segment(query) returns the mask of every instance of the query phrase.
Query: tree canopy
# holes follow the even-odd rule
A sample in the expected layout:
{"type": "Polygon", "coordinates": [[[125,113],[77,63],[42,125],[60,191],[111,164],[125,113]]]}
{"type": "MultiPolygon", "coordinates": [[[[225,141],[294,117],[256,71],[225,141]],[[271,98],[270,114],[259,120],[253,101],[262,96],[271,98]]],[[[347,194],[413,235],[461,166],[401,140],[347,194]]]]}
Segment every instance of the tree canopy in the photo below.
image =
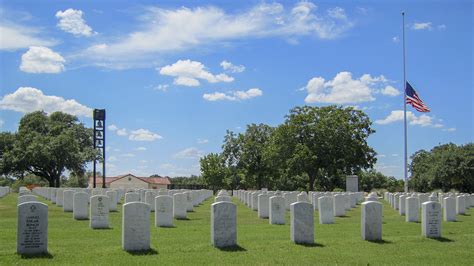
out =
{"type": "Polygon", "coordinates": [[[97,154],[93,147],[93,134],[92,129],[86,127],[78,121],[77,117],[60,112],[56,112],[49,115],[41,111],[37,111],[25,115],[20,121],[18,131],[15,133],[1,132],[0,137],[0,146],[1,150],[0,167],[0,174],[5,175],[12,175],[21,179],[26,174],[32,174],[47,180],[50,186],[59,187],[62,173],[67,170],[77,175],[83,175],[85,168],[87,162],[92,161],[97,154]]]}
{"type": "Polygon", "coordinates": [[[293,108],[286,117],[284,123],[275,127],[263,124],[249,124],[244,133],[237,134],[231,131],[227,131],[222,148],[222,154],[214,154],[204,157],[201,161],[201,170],[205,180],[215,180],[214,185],[221,183],[228,188],[258,188],[267,187],[271,189],[305,189],[313,190],[315,186],[319,189],[331,190],[337,187],[343,187],[344,181],[343,176],[356,173],[363,169],[371,168],[376,161],[375,152],[367,143],[367,139],[374,131],[371,127],[371,122],[367,115],[361,111],[349,107],[345,108],[337,106],[317,107],[304,106],[293,108]]]}
{"type": "Polygon", "coordinates": [[[411,177],[409,181],[409,187],[417,191],[424,192],[439,189],[446,191],[453,189],[462,192],[474,193],[474,144],[470,143],[458,146],[452,143],[441,145],[435,147],[430,151],[422,150],[418,151],[411,157],[412,161],[410,168],[411,173],[411,177]]]}

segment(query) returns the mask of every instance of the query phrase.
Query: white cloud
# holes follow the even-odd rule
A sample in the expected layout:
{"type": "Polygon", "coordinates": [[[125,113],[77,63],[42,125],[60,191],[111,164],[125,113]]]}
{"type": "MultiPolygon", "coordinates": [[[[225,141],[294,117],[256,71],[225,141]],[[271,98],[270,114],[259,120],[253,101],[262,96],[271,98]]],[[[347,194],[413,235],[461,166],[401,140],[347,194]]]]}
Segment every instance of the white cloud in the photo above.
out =
{"type": "Polygon", "coordinates": [[[111,131],[115,132],[117,135],[122,136],[127,136],[128,134],[126,129],[124,128],[120,128],[115,125],[116,124],[112,124],[107,127],[110,131],[111,131]]]}
{"type": "Polygon", "coordinates": [[[136,156],[135,154],[131,153],[124,153],[126,154],[121,154],[122,157],[132,158],[136,156]]]}
{"type": "Polygon", "coordinates": [[[118,160],[116,156],[110,156],[107,158],[107,162],[114,162],[118,160]]]}
{"type": "Polygon", "coordinates": [[[128,134],[127,130],[124,128],[120,129],[119,128],[116,132],[117,135],[120,136],[127,136],[128,134]]]}
{"type": "MultiPolygon", "coordinates": [[[[426,127],[441,128],[445,126],[439,123],[434,123],[434,118],[425,114],[419,115],[421,116],[416,116],[413,112],[409,111],[406,112],[407,120],[410,125],[417,125],[422,127],[426,127]]],[[[404,117],[404,115],[403,110],[394,110],[385,118],[380,120],[376,120],[375,123],[378,124],[383,125],[390,124],[396,122],[403,121],[404,117]]]]}
{"type": "Polygon", "coordinates": [[[76,36],[76,37],[83,36],[89,37],[96,34],[91,27],[87,25],[85,21],[82,17],[83,15],[83,11],[70,8],[64,11],[57,11],[56,16],[59,20],[57,25],[60,29],[64,31],[72,34],[76,36]]]}
{"type": "Polygon", "coordinates": [[[202,157],[204,154],[204,152],[196,148],[192,147],[190,147],[179,152],[174,155],[174,158],[181,159],[196,159],[202,157]]]}
{"type": "Polygon", "coordinates": [[[4,122],[1,118],[0,121],[0,129],[4,124],[4,122]]]}
{"type": "Polygon", "coordinates": [[[138,130],[133,130],[131,131],[129,136],[129,140],[136,141],[154,141],[162,138],[163,137],[158,134],[154,133],[146,129],[136,129],[138,130]]]}
{"type": "Polygon", "coordinates": [[[205,80],[211,83],[224,82],[232,82],[234,78],[222,73],[215,75],[209,72],[206,68],[201,62],[193,61],[189,60],[179,60],[174,64],[165,66],[159,69],[159,73],[162,75],[166,75],[176,77],[173,83],[177,85],[192,86],[199,86],[200,84],[198,79],[205,80]]]}
{"type": "Polygon", "coordinates": [[[388,84],[385,88],[380,91],[383,95],[392,96],[397,96],[401,94],[401,92],[395,88],[389,85],[388,84]]]}
{"type": "Polygon", "coordinates": [[[440,31],[445,30],[446,30],[447,26],[444,24],[439,25],[437,26],[438,30],[442,30],[440,31]]]}
{"type": "Polygon", "coordinates": [[[399,155],[400,154],[395,154],[397,153],[391,155],[394,157],[398,157],[399,155]]]}
{"type": "Polygon", "coordinates": [[[135,149],[138,151],[145,151],[148,149],[145,147],[139,147],[135,149]]]}
{"type": "Polygon", "coordinates": [[[0,19],[0,50],[4,50],[11,51],[24,48],[27,48],[31,46],[52,46],[58,43],[52,39],[48,39],[44,37],[45,33],[36,28],[23,26],[5,21],[0,19]]]}
{"type": "Polygon", "coordinates": [[[245,66],[241,65],[235,65],[228,61],[225,60],[220,63],[220,64],[223,69],[229,72],[234,73],[240,73],[244,71],[245,71],[245,66]]]}
{"type": "Polygon", "coordinates": [[[160,84],[152,88],[155,90],[157,90],[161,91],[166,92],[169,87],[169,85],[167,84],[160,84]]]}
{"type": "Polygon", "coordinates": [[[452,128],[448,128],[442,130],[448,132],[452,132],[456,131],[456,128],[450,127],[452,128]]]}
{"type": "Polygon", "coordinates": [[[377,77],[373,77],[369,74],[365,74],[357,79],[352,79],[352,73],[348,72],[340,72],[331,80],[326,81],[323,77],[315,77],[309,80],[306,87],[308,94],[305,99],[305,103],[328,103],[343,104],[373,101],[376,99],[372,96],[377,90],[378,87],[385,85],[388,81],[383,75],[377,77]]]}
{"type": "Polygon", "coordinates": [[[14,92],[3,97],[0,102],[0,109],[7,110],[11,110],[19,112],[26,113],[41,110],[45,111],[47,113],[51,113],[56,111],[60,111],[77,116],[92,117],[92,109],[79,103],[75,100],[71,99],[67,100],[61,97],[44,95],[42,91],[38,89],[30,87],[20,87],[14,92]]]}
{"type": "Polygon", "coordinates": [[[206,144],[210,141],[207,139],[197,139],[197,143],[200,144],[206,144]]]}
{"type": "Polygon", "coordinates": [[[380,158],[384,158],[387,156],[383,154],[378,154],[377,157],[380,158]]]}
{"type": "Polygon", "coordinates": [[[432,30],[432,23],[430,22],[424,22],[420,23],[413,23],[411,27],[411,29],[416,30],[432,30]]]}
{"type": "Polygon", "coordinates": [[[208,101],[219,101],[223,100],[234,101],[246,100],[257,97],[262,96],[263,94],[262,90],[261,90],[257,88],[252,88],[246,91],[236,91],[230,92],[226,94],[226,93],[217,92],[209,94],[205,94],[204,93],[203,98],[208,101]]]}
{"type": "Polygon", "coordinates": [[[107,127],[107,128],[112,131],[114,131],[118,130],[118,127],[114,124],[112,124],[107,127]]]}
{"type": "Polygon", "coordinates": [[[393,42],[395,43],[399,43],[400,40],[398,36],[394,36],[392,39],[393,42]]]}
{"type": "Polygon", "coordinates": [[[353,27],[354,23],[347,16],[342,8],[334,8],[325,13],[317,14],[317,7],[309,2],[300,2],[286,9],[281,3],[260,3],[247,10],[229,13],[219,8],[211,6],[190,8],[183,7],[175,9],[167,9],[155,7],[148,7],[140,18],[141,24],[138,30],[110,39],[117,40],[107,43],[95,44],[86,49],[82,55],[97,62],[96,64],[107,67],[131,67],[144,61],[150,62],[151,55],[158,55],[186,50],[202,46],[214,45],[249,38],[280,37],[294,40],[302,36],[315,36],[321,39],[336,39],[353,27]]]}
{"type": "Polygon", "coordinates": [[[20,70],[24,72],[33,73],[59,73],[64,71],[64,63],[67,61],[59,54],[46,47],[38,46],[31,46],[29,50],[22,55],[21,60],[20,70]]]}

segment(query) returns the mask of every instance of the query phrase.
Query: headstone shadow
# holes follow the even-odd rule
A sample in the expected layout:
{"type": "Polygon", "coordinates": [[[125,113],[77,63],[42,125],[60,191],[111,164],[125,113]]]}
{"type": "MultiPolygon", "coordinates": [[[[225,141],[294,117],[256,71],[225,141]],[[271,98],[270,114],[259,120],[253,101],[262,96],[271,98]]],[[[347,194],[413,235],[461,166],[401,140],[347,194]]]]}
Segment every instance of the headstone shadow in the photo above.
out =
{"type": "Polygon", "coordinates": [[[49,252],[45,253],[33,254],[26,255],[28,254],[23,254],[19,256],[23,259],[52,259],[53,257],[54,256],[50,253],[49,252]]]}
{"type": "Polygon", "coordinates": [[[243,252],[247,251],[247,250],[239,245],[233,245],[235,246],[223,247],[217,247],[219,250],[227,252],[243,252]]]}
{"type": "Polygon", "coordinates": [[[437,241],[440,242],[455,242],[454,240],[447,238],[443,237],[439,237],[437,238],[432,238],[432,239],[437,241]]]}
{"type": "Polygon", "coordinates": [[[140,256],[155,255],[159,254],[158,251],[152,248],[151,248],[147,250],[128,251],[125,251],[129,254],[135,256],[140,256]]]}
{"type": "Polygon", "coordinates": [[[318,243],[294,243],[300,246],[307,247],[325,247],[325,245],[318,243]]]}
{"type": "Polygon", "coordinates": [[[393,242],[391,241],[385,240],[381,239],[383,240],[367,240],[368,242],[378,244],[393,244],[393,242]]]}

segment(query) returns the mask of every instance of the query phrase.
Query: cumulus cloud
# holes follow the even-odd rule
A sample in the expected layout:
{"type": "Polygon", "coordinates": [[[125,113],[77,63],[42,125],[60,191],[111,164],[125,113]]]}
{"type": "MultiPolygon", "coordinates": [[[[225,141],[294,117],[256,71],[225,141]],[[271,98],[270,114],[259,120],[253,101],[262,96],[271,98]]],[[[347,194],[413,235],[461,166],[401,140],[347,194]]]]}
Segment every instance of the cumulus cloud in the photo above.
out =
{"type": "Polygon", "coordinates": [[[160,84],[158,85],[153,87],[154,90],[158,90],[164,92],[166,92],[168,90],[169,86],[168,84],[160,84]]]}
{"type": "MultiPolygon", "coordinates": [[[[58,43],[57,41],[52,39],[46,38],[44,32],[38,29],[33,27],[29,27],[13,23],[0,19],[0,50],[13,51],[19,49],[27,48],[31,46],[52,46],[58,43]]],[[[0,15],[3,15],[3,12],[0,12],[0,15]]]]}
{"type": "Polygon", "coordinates": [[[226,71],[233,73],[241,73],[241,72],[245,71],[245,66],[241,65],[235,65],[228,61],[225,60],[220,63],[220,64],[222,68],[226,71]]]}
{"type": "Polygon", "coordinates": [[[452,128],[448,128],[442,130],[448,132],[452,132],[456,131],[456,128],[450,127],[452,128]]]}
{"type": "MultiPolygon", "coordinates": [[[[434,118],[425,114],[419,115],[421,116],[416,116],[413,112],[409,111],[406,112],[407,117],[407,121],[408,121],[410,125],[415,125],[423,127],[426,127],[441,128],[445,126],[439,123],[434,123],[434,118]]],[[[375,121],[376,124],[384,125],[391,124],[391,123],[403,121],[404,117],[404,115],[403,110],[393,110],[386,118],[378,120],[375,121]]]]}
{"type": "Polygon", "coordinates": [[[1,118],[0,121],[0,129],[4,124],[4,122],[1,118]]]}
{"type": "Polygon", "coordinates": [[[377,77],[373,77],[369,74],[365,74],[357,79],[352,79],[352,73],[348,72],[340,72],[331,80],[326,81],[323,77],[315,77],[309,80],[305,88],[307,89],[308,94],[305,99],[305,103],[329,103],[342,104],[366,102],[375,100],[374,93],[378,91],[378,88],[389,82],[383,75],[377,77]]]}
{"type": "Polygon", "coordinates": [[[380,91],[383,95],[392,96],[397,96],[401,94],[401,92],[395,88],[389,85],[387,86],[383,89],[380,91]]]}
{"type": "Polygon", "coordinates": [[[181,159],[196,159],[202,157],[204,154],[204,152],[194,147],[190,147],[190,148],[185,149],[176,153],[174,156],[174,158],[181,159]]]}
{"type": "Polygon", "coordinates": [[[135,149],[138,151],[145,151],[148,149],[145,147],[139,147],[135,149]]]}
{"type": "Polygon", "coordinates": [[[145,129],[136,129],[138,130],[133,130],[131,131],[129,136],[129,140],[136,141],[153,141],[164,138],[158,134],[154,133],[149,130],[145,129]]]}
{"type": "Polygon", "coordinates": [[[88,117],[92,117],[92,109],[75,101],[77,100],[71,99],[67,100],[61,97],[45,95],[41,90],[31,87],[20,87],[14,92],[3,97],[0,102],[0,109],[5,110],[10,110],[25,113],[42,110],[48,113],[59,111],[78,116],[88,117]]]}
{"type": "Polygon", "coordinates": [[[96,34],[91,27],[87,25],[85,21],[82,17],[83,15],[83,11],[70,8],[64,11],[59,11],[55,14],[59,21],[57,25],[60,29],[64,31],[72,34],[77,37],[84,36],[89,37],[96,34]]]}
{"type": "Polygon", "coordinates": [[[21,60],[20,70],[24,72],[31,73],[59,73],[64,71],[64,63],[67,61],[59,54],[46,47],[38,46],[31,46],[29,50],[22,55],[21,60]]]}
{"type": "Polygon", "coordinates": [[[120,128],[115,125],[116,124],[112,124],[107,127],[110,131],[111,131],[115,132],[117,135],[122,136],[127,136],[128,134],[127,130],[124,128],[120,128]]]}
{"type": "Polygon", "coordinates": [[[141,24],[138,30],[127,33],[123,36],[118,36],[111,42],[92,45],[84,51],[83,56],[98,61],[105,67],[113,67],[118,65],[122,67],[128,63],[132,65],[138,63],[135,61],[149,61],[150,54],[162,54],[186,50],[202,46],[207,46],[247,38],[280,37],[286,39],[296,39],[302,36],[314,36],[321,39],[336,39],[353,27],[354,23],[346,14],[343,8],[335,8],[319,13],[316,6],[310,2],[302,1],[288,8],[278,3],[260,3],[247,10],[230,13],[212,6],[189,8],[184,7],[172,9],[153,7],[147,8],[140,18],[141,24]]]}
{"type": "Polygon", "coordinates": [[[253,88],[246,91],[235,91],[227,93],[217,92],[203,95],[203,98],[208,101],[222,101],[220,100],[237,101],[246,100],[260,96],[264,95],[263,94],[262,90],[261,90],[257,88],[253,88]]]}
{"type": "Polygon", "coordinates": [[[411,27],[411,29],[416,30],[432,30],[432,23],[430,22],[423,22],[419,23],[413,23],[411,27]]]}
{"type": "Polygon", "coordinates": [[[211,83],[224,82],[232,82],[234,78],[222,73],[215,75],[209,72],[205,66],[201,62],[193,61],[189,60],[179,60],[173,64],[165,66],[159,69],[159,73],[162,75],[172,76],[175,77],[174,84],[178,85],[189,86],[199,86],[200,84],[199,80],[205,80],[211,83]]]}

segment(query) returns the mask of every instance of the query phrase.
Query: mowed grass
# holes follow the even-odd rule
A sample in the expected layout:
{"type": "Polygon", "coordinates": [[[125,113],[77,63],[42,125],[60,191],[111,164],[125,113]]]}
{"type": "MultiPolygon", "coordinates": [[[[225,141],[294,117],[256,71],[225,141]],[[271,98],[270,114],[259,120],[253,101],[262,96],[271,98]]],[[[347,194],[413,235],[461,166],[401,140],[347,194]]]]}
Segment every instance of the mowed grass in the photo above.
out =
{"type": "Polygon", "coordinates": [[[468,210],[466,215],[457,216],[459,222],[442,223],[442,239],[428,239],[421,237],[421,223],[408,223],[385,202],[383,208],[383,241],[377,243],[360,240],[360,206],[348,212],[346,217],[336,218],[335,224],[321,226],[318,222],[318,213],[315,211],[315,245],[306,246],[293,244],[290,239],[289,212],[286,225],[269,225],[267,219],[259,219],[256,212],[237,201],[238,209],[238,247],[228,250],[220,250],[210,245],[210,210],[211,198],[196,208],[194,212],[188,213],[189,220],[175,220],[175,228],[154,228],[154,212],[151,216],[151,251],[145,254],[130,254],[121,249],[121,204],[118,212],[110,214],[111,230],[93,230],[89,228],[89,221],[77,221],[72,218],[72,213],[64,213],[60,207],[49,204],[49,255],[44,257],[24,258],[16,254],[16,206],[17,194],[11,194],[0,200],[0,265],[20,264],[24,265],[69,264],[122,265],[151,264],[177,265],[190,264],[196,265],[225,264],[267,265],[280,264],[296,265],[307,264],[341,264],[356,265],[379,264],[442,265],[474,265],[474,224],[473,209],[468,210]]]}

